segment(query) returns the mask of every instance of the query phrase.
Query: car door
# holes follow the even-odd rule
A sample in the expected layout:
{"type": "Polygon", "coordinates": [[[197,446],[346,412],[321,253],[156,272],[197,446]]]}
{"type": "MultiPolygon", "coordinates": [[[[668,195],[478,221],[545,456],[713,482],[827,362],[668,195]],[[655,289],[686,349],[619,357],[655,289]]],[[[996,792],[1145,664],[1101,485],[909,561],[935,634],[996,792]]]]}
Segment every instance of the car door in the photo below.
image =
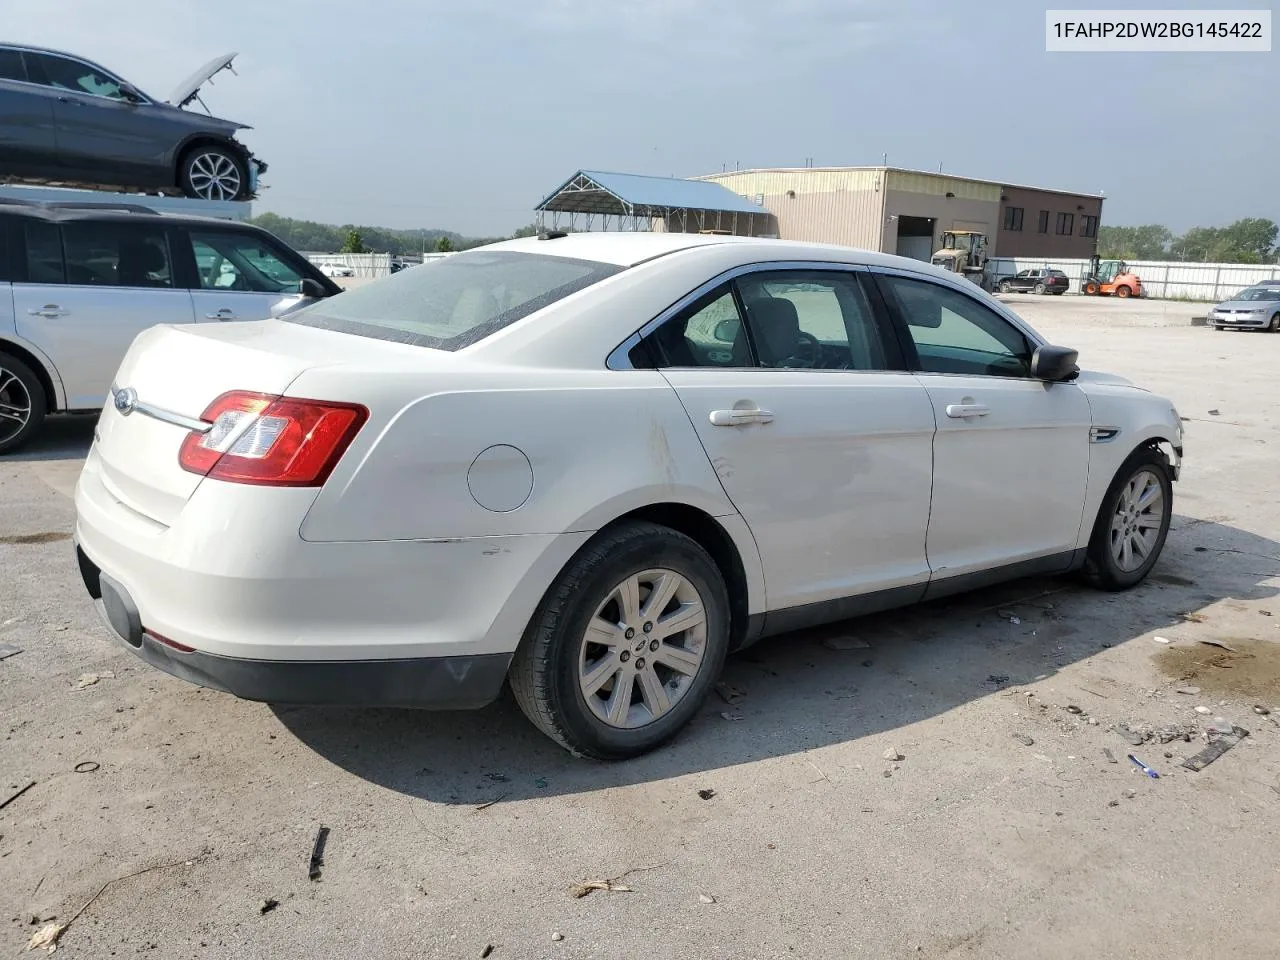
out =
{"type": "Polygon", "coordinates": [[[0,171],[34,175],[41,171],[52,173],[57,161],[53,106],[55,98],[51,91],[29,82],[22,52],[12,48],[0,47],[0,171]]]}
{"type": "Polygon", "coordinates": [[[1029,375],[1034,341],[1015,324],[963,288],[915,275],[885,271],[876,274],[891,312],[900,325],[906,350],[914,352],[918,379],[928,392],[937,426],[934,442],[934,482],[926,552],[935,582],[1034,560],[1050,559],[1034,566],[1048,569],[1074,550],[1080,529],[1089,458],[1090,406],[1082,389],[1074,383],[1046,383],[1029,375]]]}
{"type": "Polygon", "coordinates": [[[91,410],[102,406],[118,367],[134,338],[143,330],[159,323],[191,323],[193,318],[190,292],[175,287],[167,231],[158,217],[155,223],[85,220],[50,221],[29,219],[20,234],[24,245],[22,280],[14,284],[14,305],[19,336],[37,345],[50,359],[62,378],[69,410],[91,410]]]}
{"type": "Polygon", "coordinates": [[[751,529],[762,559],[771,631],[862,612],[891,598],[904,603],[918,598],[928,577],[925,543],[931,481],[933,416],[927,393],[902,366],[892,334],[875,315],[856,271],[825,266],[773,265],[749,271],[700,293],[660,325],[651,339],[660,367],[680,398],[726,492],[751,529]],[[858,603],[841,603],[852,596],[864,598],[858,603]]]}
{"type": "Polygon", "coordinates": [[[28,53],[25,57],[31,79],[55,93],[52,102],[59,162],[72,174],[108,181],[113,174],[129,181],[148,179],[165,167],[166,159],[179,134],[165,115],[168,108],[126,97],[121,80],[97,67],[74,58],[44,53],[28,53]]]}
{"type": "Polygon", "coordinates": [[[195,317],[198,322],[257,320],[280,315],[309,301],[300,295],[299,286],[305,275],[296,255],[292,256],[267,237],[255,232],[230,228],[184,229],[184,253],[192,258],[194,278],[191,283],[195,317]]]}

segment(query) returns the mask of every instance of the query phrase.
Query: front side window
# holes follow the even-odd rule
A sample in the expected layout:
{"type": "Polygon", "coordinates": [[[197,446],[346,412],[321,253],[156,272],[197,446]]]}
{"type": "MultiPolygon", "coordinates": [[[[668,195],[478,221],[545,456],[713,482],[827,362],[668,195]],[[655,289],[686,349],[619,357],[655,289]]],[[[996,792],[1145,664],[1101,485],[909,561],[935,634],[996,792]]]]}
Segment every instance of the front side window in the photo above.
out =
{"type": "Polygon", "coordinates": [[[86,222],[66,222],[61,228],[66,267],[66,283],[78,285],[166,288],[173,286],[173,275],[165,232],[158,228],[110,222],[86,222]]]}
{"type": "Polygon", "coordinates": [[[999,314],[965,294],[939,284],[896,276],[882,276],[880,280],[888,298],[904,321],[915,345],[920,369],[929,373],[1016,377],[1030,377],[1031,345],[1025,336],[999,314]]]}
{"type": "Polygon", "coordinates": [[[31,80],[46,86],[117,100],[126,100],[118,80],[79,61],[47,54],[26,54],[31,73],[31,80]]]}
{"type": "Polygon", "coordinates": [[[60,234],[56,224],[39,221],[28,221],[24,226],[26,280],[30,283],[39,284],[62,284],[66,282],[60,234]]]}
{"type": "Polygon", "coordinates": [[[615,264],[546,255],[477,249],[427,262],[289,314],[284,320],[368,337],[452,351],[462,349],[539,310],[624,270],[615,264]]]}
{"type": "Polygon", "coordinates": [[[265,293],[296,293],[303,274],[287,262],[261,238],[253,234],[243,234],[226,231],[191,232],[190,237],[201,289],[265,293]]]}

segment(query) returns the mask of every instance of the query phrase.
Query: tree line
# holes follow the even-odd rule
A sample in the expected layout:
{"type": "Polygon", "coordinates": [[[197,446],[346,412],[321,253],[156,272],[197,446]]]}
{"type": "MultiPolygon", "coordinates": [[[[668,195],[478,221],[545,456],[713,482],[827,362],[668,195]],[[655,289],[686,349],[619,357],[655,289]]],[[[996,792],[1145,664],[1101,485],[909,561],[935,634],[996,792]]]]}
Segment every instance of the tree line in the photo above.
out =
{"type": "MultiPolygon", "coordinates": [[[[455,232],[437,228],[397,229],[351,224],[335,225],[290,218],[271,213],[264,213],[253,218],[251,222],[271,232],[296,250],[311,252],[366,252],[389,253],[395,256],[426,251],[440,251],[463,250],[509,238],[507,237],[467,237],[455,232]]],[[[533,225],[517,230],[513,236],[530,236],[537,232],[533,225]]]]}
{"type": "Polygon", "coordinates": [[[1224,227],[1194,227],[1179,236],[1163,225],[1121,226],[1101,226],[1098,237],[1098,255],[1106,259],[1257,264],[1268,264],[1280,261],[1280,247],[1276,246],[1280,229],[1274,221],[1262,218],[1244,218],[1224,227]]]}

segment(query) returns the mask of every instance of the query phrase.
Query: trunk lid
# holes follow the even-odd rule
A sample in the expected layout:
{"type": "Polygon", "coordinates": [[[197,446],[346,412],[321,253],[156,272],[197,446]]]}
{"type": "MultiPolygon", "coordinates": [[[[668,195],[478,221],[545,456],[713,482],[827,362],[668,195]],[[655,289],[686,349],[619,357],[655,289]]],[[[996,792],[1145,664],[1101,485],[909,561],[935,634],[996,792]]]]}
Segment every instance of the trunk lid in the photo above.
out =
{"type": "Polygon", "coordinates": [[[116,499],[139,514],[169,527],[204,478],[179,466],[179,451],[189,429],[182,421],[197,421],[213,400],[231,390],[242,390],[281,395],[300,374],[310,368],[363,358],[370,346],[386,348],[385,344],[274,320],[254,322],[152,327],[134,340],[115,377],[112,397],[107,400],[94,435],[102,483],[116,499]]]}

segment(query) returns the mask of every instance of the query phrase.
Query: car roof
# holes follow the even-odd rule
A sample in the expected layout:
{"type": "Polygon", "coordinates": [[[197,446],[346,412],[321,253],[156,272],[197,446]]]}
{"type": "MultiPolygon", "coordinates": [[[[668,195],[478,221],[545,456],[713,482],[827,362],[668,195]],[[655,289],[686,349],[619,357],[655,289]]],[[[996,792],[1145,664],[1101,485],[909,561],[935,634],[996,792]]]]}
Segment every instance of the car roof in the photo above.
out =
{"type": "Polygon", "coordinates": [[[142,221],[180,224],[185,223],[203,226],[235,226],[260,230],[256,225],[242,221],[232,221],[222,218],[157,211],[146,206],[144,197],[136,204],[86,201],[82,203],[38,202],[0,198],[0,215],[6,215],[53,221],[137,222],[142,221]]]}
{"type": "Polygon", "coordinates": [[[65,57],[90,63],[95,63],[79,54],[57,49],[28,44],[0,41],[0,47],[24,52],[46,54],[65,57]]]}

